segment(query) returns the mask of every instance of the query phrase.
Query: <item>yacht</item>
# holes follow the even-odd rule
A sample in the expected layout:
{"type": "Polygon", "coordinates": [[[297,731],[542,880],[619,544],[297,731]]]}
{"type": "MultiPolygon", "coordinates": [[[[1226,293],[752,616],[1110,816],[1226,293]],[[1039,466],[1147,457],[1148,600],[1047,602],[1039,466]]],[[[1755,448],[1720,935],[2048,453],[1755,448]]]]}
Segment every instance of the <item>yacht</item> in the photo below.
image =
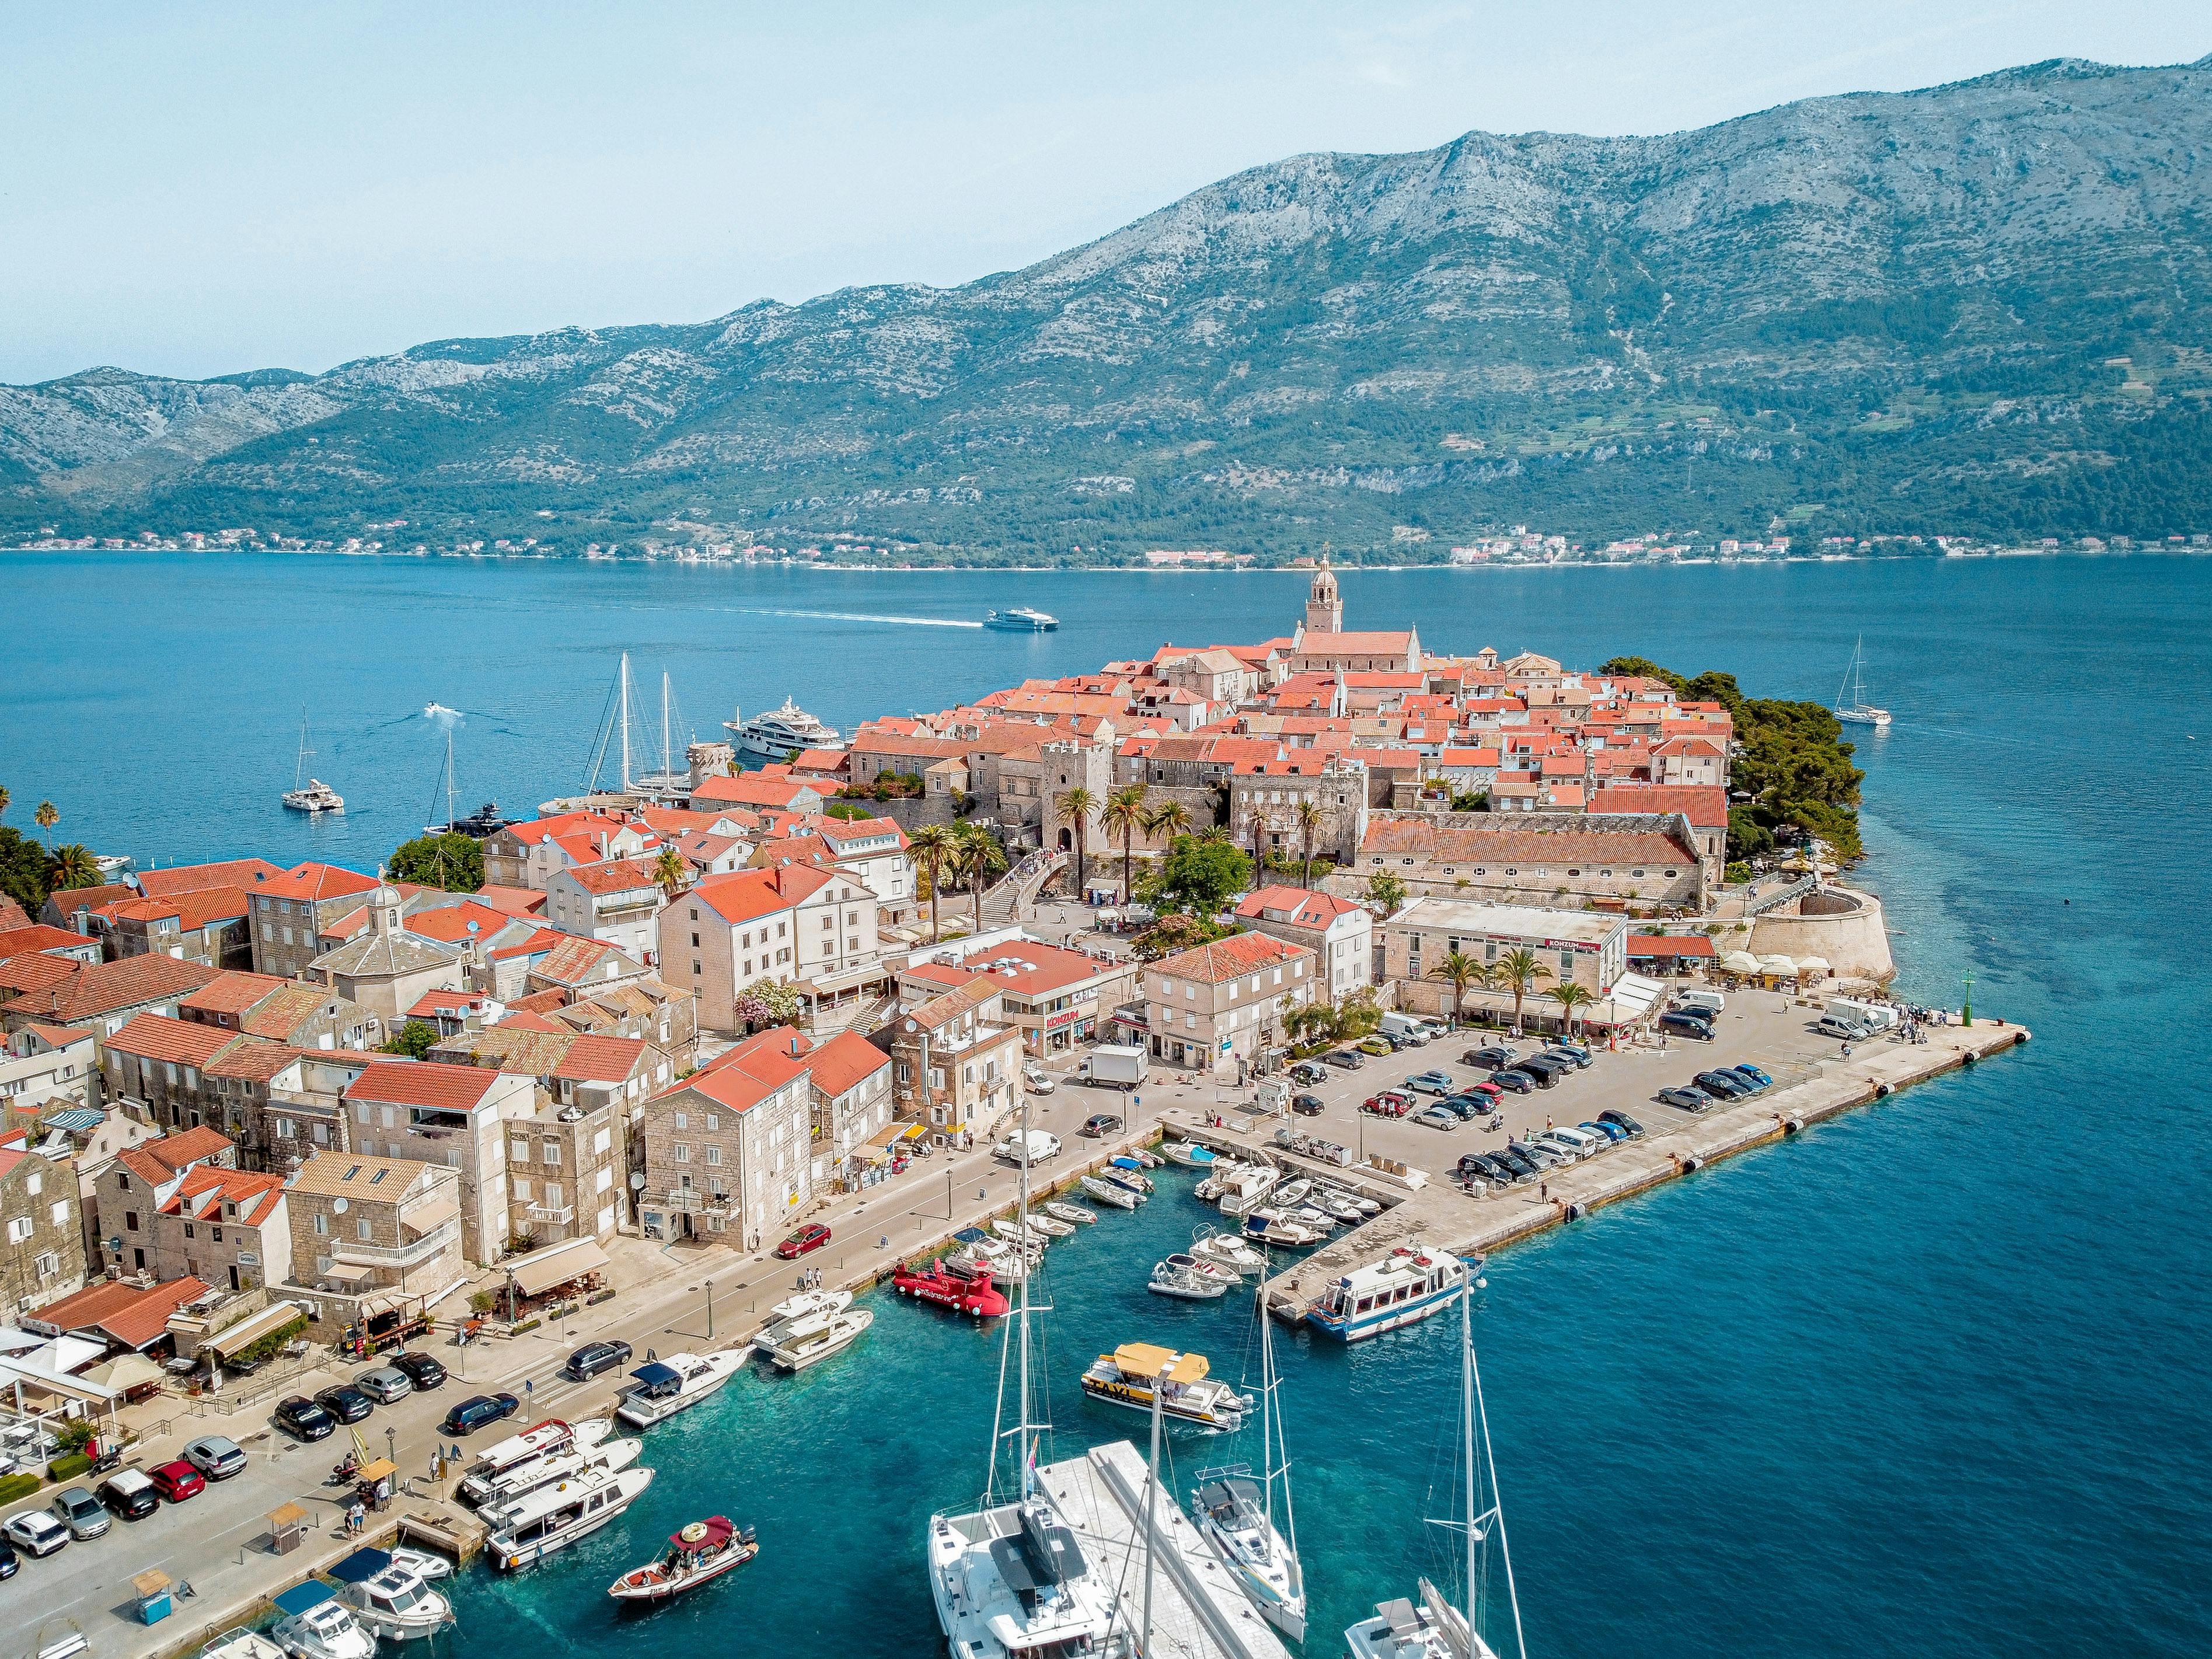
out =
{"type": "Polygon", "coordinates": [[[547,1419],[479,1452],[457,1489],[457,1496],[466,1504],[481,1504],[503,1482],[526,1473],[532,1465],[579,1449],[596,1447],[611,1433],[612,1424],[603,1419],[587,1419],[574,1426],[561,1419],[547,1419]]]}
{"type": "Polygon", "coordinates": [[[1225,1215],[1242,1217],[1258,1207],[1281,1179],[1281,1172],[1272,1165],[1261,1164],[1243,1170],[1225,1182],[1221,1190],[1218,1206],[1225,1215]]]}
{"type": "Polygon", "coordinates": [[[841,732],[797,707],[787,696],[781,708],[743,720],[741,710],[733,710],[732,718],[723,723],[734,750],[740,755],[749,755],[768,761],[782,761],[797,750],[810,749],[841,750],[846,746],[841,732]]]}
{"type": "Polygon", "coordinates": [[[343,799],[332,787],[307,775],[307,766],[314,753],[309,744],[307,715],[304,709],[294,787],[282,794],[284,807],[313,814],[343,810],[343,799]]]}
{"type": "Polygon", "coordinates": [[[1376,1615],[1349,1627],[1344,1634],[1352,1659],[1498,1659],[1481,1631],[1487,1553],[1494,1540],[1503,1568],[1502,1575],[1517,1659],[1526,1659],[1526,1649],[1473,1340],[1471,1309],[1474,1274],[1462,1276],[1456,1291],[1462,1310],[1461,1429],[1465,1520],[1437,1522],[1461,1534],[1465,1543],[1466,1606],[1457,1608],[1425,1577],[1418,1582],[1419,1603],[1402,1598],[1378,1604],[1376,1615]]]}
{"type": "Polygon", "coordinates": [[[754,1528],[738,1528],[726,1516],[716,1516],[689,1524],[670,1537],[668,1551],[656,1561],[623,1574],[609,1587],[609,1595],[619,1601],[651,1604],[663,1601],[748,1562],[759,1553],[754,1528]]]}
{"type": "Polygon", "coordinates": [[[1863,679],[1863,636],[1856,642],[1832,712],[1841,722],[1887,728],[1893,720],[1889,710],[1865,702],[1863,679]]]}
{"type": "Polygon", "coordinates": [[[662,1422],[716,1393],[740,1369],[750,1349],[720,1350],[703,1356],[678,1352],[665,1361],[650,1362],[632,1373],[634,1383],[622,1391],[623,1401],[615,1413],[619,1420],[641,1429],[662,1422]]]}
{"type": "Polygon", "coordinates": [[[452,1620],[452,1609],[445,1595],[429,1588],[418,1572],[395,1561],[386,1551],[365,1548],[353,1553],[329,1570],[343,1583],[337,1599],[350,1609],[356,1621],[374,1636],[399,1644],[431,1636],[444,1629],[452,1620]]]}
{"type": "Polygon", "coordinates": [[[480,1506],[480,1513],[487,1526],[496,1526],[506,1514],[534,1493],[597,1468],[621,1471],[635,1464],[642,1454],[643,1442],[632,1437],[605,1441],[589,1449],[578,1449],[532,1462],[499,1483],[480,1506]]]}
{"type": "Polygon", "coordinates": [[[1192,1516],[1200,1535],[1237,1580],[1258,1612],[1292,1641],[1304,1643],[1305,1633],[1305,1593],[1297,1547],[1289,1474],[1289,1460],[1276,1394],[1279,1382],[1272,1358],[1272,1320],[1265,1309],[1264,1272],[1254,1303],[1260,1329],[1262,1478],[1255,1480],[1249,1464],[1200,1472],[1192,1498],[1192,1516]],[[1281,1492],[1279,1517],[1274,1500],[1278,1482],[1281,1492]]]}
{"type": "Polygon", "coordinates": [[[816,1312],[769,1328],[755,1342],[774,1366],[787,1373],[795,1373],[840,1352],[858,1339],[873,1322],[872,1310],[847,1309],[843,1310],[816,1312]]]}
{"type": "MultiPolygon", "coordinates": [[[[933,1515],[926,1539],[927,1573],[937,1613],[954,1659],[1134,1659],[1133,1633],[1121,1599],[1123,1564],[1087,1559],[1053,1493],[1038,1478],[1038,1444],[1048,1427],[1033,1420],[1030,1295],[1024,1279],[1015,1319],[1008,1321],[1001,1357],[1001,1381],[985,1488],[975,1511],[933,1515]],[[1006,1381],[1015,1383],[1016,1425],[1004,1428],[1006,1381]]],[[[1020,1165],[1020,1212],[1028,1210],[1028,1168],[1020,1165]]]]}
{"type": "Polygon", "coordinates": [[[270,1636],[290,1659],[374,1659],[376,1640],[356,1619],[351,1610],[336,1600],[330,1585],[312,1578],[275,1598],[278,1610],[286,1615],[270,1628],[270,1636]]]}
{"type": "Polygon", "coordinates": [[[1324,1291],[1306,1317],[1322,1333],[1349,1343],[1423,1320],[1449,1306],[1482,1264],[1479,1257],[1466,1261],[1449,1253],[1401,1246],[1379,1262],[1354,1268],[1324,1291]]]}
{"type": "Polygon", "coordinates": [[[618,1471],[598,1468],[531,1495],[501,1514],[501,1525],[487,1538],[484,1549],[494,1566],[505,1571],[534,1563],[604,1527],[624,1512],[651,1485],[654,1473],[651,1468],[634,1468],[618,1471]]]}
{"type": "Polygon", "coordinates": [[[769,1310],[769,1326],[796,1320],[810,1315],[840,1312],[848,1307],[853,1300],[853,1292],[846,1290],[814,1290],[804,1291],[773,1305],[769,1310]]]}
{"type": "Polygon", "coordinates": [[[1153,1344],[1125,1342],[1111,1353],[1100,1355],[1082,1375],[1079,1385],[1090,1397],[1147,1413],[1152,1412],[1155,1379],[1158,1379],[1162,1416],[1218,1433],[1240,1429],[1253,1401],[1227,1384],[1208,1376],[1209,1363],[1203,1354],[1176,1352],[1153,1344]]]}
{"type": "Polygon", "coordinates": [[[1056,617],[1028,606],[1016,606],[1003,610],[994,610],[988,613],[984,627],[1000,631],[1037,632],[1057,630],[1060,625],[1056,617]]]}

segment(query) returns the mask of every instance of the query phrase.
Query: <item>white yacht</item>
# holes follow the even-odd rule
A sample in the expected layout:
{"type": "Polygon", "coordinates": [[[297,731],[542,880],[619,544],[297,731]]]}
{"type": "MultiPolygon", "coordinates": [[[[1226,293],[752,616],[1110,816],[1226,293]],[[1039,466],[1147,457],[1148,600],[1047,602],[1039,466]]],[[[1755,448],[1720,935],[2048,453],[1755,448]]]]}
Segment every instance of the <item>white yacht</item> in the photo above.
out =
{"type": "Polygon", "coordinates": [[[1029,606],[1015,606],[988,612],[984,625],[988,629],[1000,631],[1038,632],[1056,630],[1060,626],[1056,617],[1029,606]]]}
{"type": "Polygon", "coordinates": [[[1287,1449],[1277,1398],[1278,1379],[1272,1358],[1272,1321],[1265,1306],[1265,1272],[1254,1301],[1260,1329],[1261,1478],[1256,1480],[1249,1464],[1200,1472],[1192,1499],[1192,1516],[1200,1534],[1238,1581],[1259,1613],[1293,1641],[1303,1643],[1305,1633],[1305,1593],[1297,1547],[1287,1449]],[[1279,1481],[1281,1493],[1279,1516],[1274,1501],[1279,1481]]]}
{"type": "Polygon", "coordinates": [[[284,807],[313,814],[343,810],[343,799],[332,787],[307,775],[307,763],[314,753],[309,744],[307,715],[304,709],[294,787],[281,796],[284,807]]]}
{"type": "Polygon", "coordinates": [[[431,1636],[444,1629],[452,1619],[452,1609],[445,1595],[429,1588],[420,1574],[380,1549],[365,1549],[355,1552],[330,1570],[343,1583],[337,1599],[350,1609],[358,1623],[375,1637],[398,1644],[431,1636]]]}
{"type": "Polygon", "coordinates": [[[842,1310],[816,1312],[771,1328],[757,1339],[757,1345],[779,1370],[793,1374],[839,1352],[859,1338],[873,1322],[872,1310],[848,1309],[842,1310]]]}
{"type": "Polygon", "coordinates": [[[1893,720],[1889,710],[1866,703],[1863,689],[1863,635],[1856,642],[1832,712],[1841,722],[1887,728],[1893,720]]]}
{"type": "Polygon", "coordinates": [[[275,1598],[278,1609],[286,1614],[270,1630],[270,1637],[292,1659],[374,1659],[375,1638],[356,1620],[351,1610],[337,1601],[329,1585],[312,1578],[275,1598]]]}
{"type": "Polygon", "coordinates": [[[842,750],[847,745],[840,732],[799,708],[787,696],[781,708],[744,720],[741,710],[733,710],[732,718],[723,723],[735,752],[769,761],[782,761],[796,750],[809,749],[842,750]]]}
{"type": "Polygon", "coordinates": [[[485,1551],[494,1566],[505,1571],[537,1562],[604,1527],[627,1510],[651,1485],[654,1473],[651,1468],[634,1468],[618,1471],[599,1467],[534,1493],[501,1514],[502,1524],[486,1539],[485,1551]]]}
{"type": "Polygon", "coordinates": [[[698,1355],[678,1352],[664,1361],[650,1362],[632,1373],[634,1382],[622,1391],[623,1402],[616,1411],[617,1419],[642,1430],[695,1406],[720,1389],[741,1368],[750,1350],[747,1347],[698,1355]]]}
{"type": "Polygon", "coordinates": [[[805,1291],[770,1307],[769,1325],[797,1319],[810,1314],[841,1311],[849,1306],[853,1299],[853,1292],[840,1289],[805,1291]]]}
{"type": "Polygon", "coordinates": [[[284,1659],[284,1650],[268,1638],[240,1626],[225,1632],[209,1642],[201,1651],[200,1659],[284,1659]]]}
{"type": "Polygon", "coordinates": [[[478,1510],[487,1526],[497,1526],[503,1516],[534,1493],[598,1468],[618,1472],[635,1465],[642,1455],[643,1442],[633,1437],[609,1440],[532,1462],[495,1485],[478,1510]]]}
{"type": "Polygon", "coordinates": [[[526,1473],[532,1465],[575,1450],[595,1448],[611,1433],[612,1423],[604,1419],[586,1419],[573,1426],[562,1419],[549,1419],[479,1451],[456,1492],[464,1504],[478,1504],[486,1502],[496,1487],[526,1473]]]}

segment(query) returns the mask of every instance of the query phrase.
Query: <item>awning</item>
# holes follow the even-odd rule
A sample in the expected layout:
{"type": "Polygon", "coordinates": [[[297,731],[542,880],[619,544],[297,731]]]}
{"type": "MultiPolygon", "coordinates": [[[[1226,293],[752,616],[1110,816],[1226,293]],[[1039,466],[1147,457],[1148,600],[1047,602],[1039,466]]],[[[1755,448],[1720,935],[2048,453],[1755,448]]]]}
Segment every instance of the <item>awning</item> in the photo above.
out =
{"type": "MultiPolygon", "coordinates": [[[[327,1569],[331,1576],[347,1584],[366,1582],[392,1565],[392,1556],[385,1551],[373,1548],[364,1548],[353,1553],[327,1569]]],[[[376,1477],[365,1469],[360,1472],[360,1479],[374,1480],[376,1477]]],[[[388,1471],[392,1466],[386,1463],[382,1466],[388,1471]]]]}
{"type": "Polygon", "coordinates": [[[400,1220],[402,1224],[419,1236],[426,1235],[438,1226],[459,1215],[459,1197],[441,1194],[432,1201],[401,1214],[400,1220]]]}
{"type": "Polygon", "coordinates": [[[417,1294],[394,1289],[377,1291],[364,1297],[359,1305],[359,1313],[365,1317],[381,1312],[398,1310],[409,1303],[419,1303],[422,1299],[417,1294]]]}
{"type": "Polygon", "coordinates": [[[610,1260],[594,1239],[580,1238],[569,1240],[532,1253],[507,1266],[507,1271],[513,1284],[524,1296],[537,1296],[546,1291],[607,1267],[610,1260]]]}
{"type": "Polygon", "coordinates": [[[1757,975],[1762,971],[1759,959],[1747,951],[1738,950],[1730,952],[1721,959],[1720,967],[1729,973],[1740,975],[1757,975]]]}
{"type": "Polygon", "coordinates": [[[317,1277],[345,1285],[356,1285],[366,1282],[374,1277],[374,1269],[367,1264],[354,1264],[334,1261],[329,1267],[318,1273],[317,1277]]]}
{"type": "Polygon", "coordinates": [[[1644,1018],[1666,994],[1666,988],[1660,982],[1638,974],[1624,974],[1610,990],[1601,1006],[1605,1012],[1597,1023],[1616,1025],[1631,1024],[1644,1018]]]}
{"type": "Polygon", "coordinates": [[[227,1358],[301,1317],[301,1310],[288,1301],[280,1301],[200,1340],[198,1348],[227,1358]]]}
{"type": "Polygon", "coordinates": [[[162,1382],[164,1375],[161,1366],[136,1352],[122,1355],[85,1373],[86,1379],[119,1392],[162,1382]]]}
{"type": "Polygon", "coordinates": [[[1784,978],[1794,976],[1798,970],[1796,963],[1785,955],[1773,954],[1759,958],[1759,971],[1770,976],[1784,978]]]}
{"type": "Polygon", "coordinates": [[[1629,958],[1712,958],[1717,955],[1714,945],[1711,938],[1697,935],[1675,936],[1632,935],[1627,941],[1626,954],[1629,958]]]}
{"type": "Polygon", "coordinates": [[[1826,959],[1815,956],[1798,959],[1796,965],[1800,975],[1826,975],[1832,972],[1832,965],[1826,959]]]}

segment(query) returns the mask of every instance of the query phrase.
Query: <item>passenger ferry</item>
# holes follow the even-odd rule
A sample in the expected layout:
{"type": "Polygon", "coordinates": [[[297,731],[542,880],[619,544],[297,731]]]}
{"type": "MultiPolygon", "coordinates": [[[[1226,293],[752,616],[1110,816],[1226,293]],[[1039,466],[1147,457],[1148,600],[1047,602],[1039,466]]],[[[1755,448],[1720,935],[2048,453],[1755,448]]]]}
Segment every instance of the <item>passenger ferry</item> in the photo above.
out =
{"type": "Polygon", "coordinates": [[[1480,1257],[1464,1261],[1448,1253],[1400,1247],[1380,1262],[1353,1269],[1327,1289],[1306,1317],[1324,1334],[1350,1343],[1423,1320],[1444,1309],[1459,1294],[1462,1280],[1470,1270],[1479,1272],[1483,1261],[1480,1257]]]}
{"type": "Polygon", "coordinates": [[[994,610],[988,613],[984,626],[988,629],[1001,631],[1039,632],[1057,630],[1060,625],[1056,617],[1028,606],[1016,606],[1002,610],[994,610]]]}
{"type": "Polygon", "coordinates": [[[1123,1343],[1111,1354],[1101,1354],[1079,1379],[1084,1392],[1095,1399],[1151,1414],[1155,1378],[1161,1382],[1160,1413],[1164,1419],[1190,1424],[1213,1432],[1232,1432],[1240,1428],[1253,1403],[1251,1399],[1208,1375],[1209,1361],[1203,1354],[1179,1353],[1150,1343],[1123,1343]]]}
{"type": "Polygon", "coordinates": [[[653,1469],[634,1467],[620,1472],[599,1468],[532,1495],[502,1514],[503,1524],[486,1540],[485,1548],[494,1567],[509,1571],[561,1550],[612,1522],[644,1493],[654,1477],[653,1469]]]}

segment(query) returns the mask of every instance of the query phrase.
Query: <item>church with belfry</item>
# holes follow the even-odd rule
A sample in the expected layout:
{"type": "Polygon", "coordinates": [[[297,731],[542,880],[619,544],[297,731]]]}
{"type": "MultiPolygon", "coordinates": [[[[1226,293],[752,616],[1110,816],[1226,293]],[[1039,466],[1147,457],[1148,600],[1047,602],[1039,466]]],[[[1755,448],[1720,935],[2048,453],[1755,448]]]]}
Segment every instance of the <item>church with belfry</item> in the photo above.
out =
{"type": "Polygon", "coordinates": [[[1290,672],[1420,672],[1422,654],[1416,630],[1347,631],[1343,627],[1344,605],[1336,575],[1325,554],[1313,578],[1302,624],[1292,637],[1288,654],[1290,672]]]}

